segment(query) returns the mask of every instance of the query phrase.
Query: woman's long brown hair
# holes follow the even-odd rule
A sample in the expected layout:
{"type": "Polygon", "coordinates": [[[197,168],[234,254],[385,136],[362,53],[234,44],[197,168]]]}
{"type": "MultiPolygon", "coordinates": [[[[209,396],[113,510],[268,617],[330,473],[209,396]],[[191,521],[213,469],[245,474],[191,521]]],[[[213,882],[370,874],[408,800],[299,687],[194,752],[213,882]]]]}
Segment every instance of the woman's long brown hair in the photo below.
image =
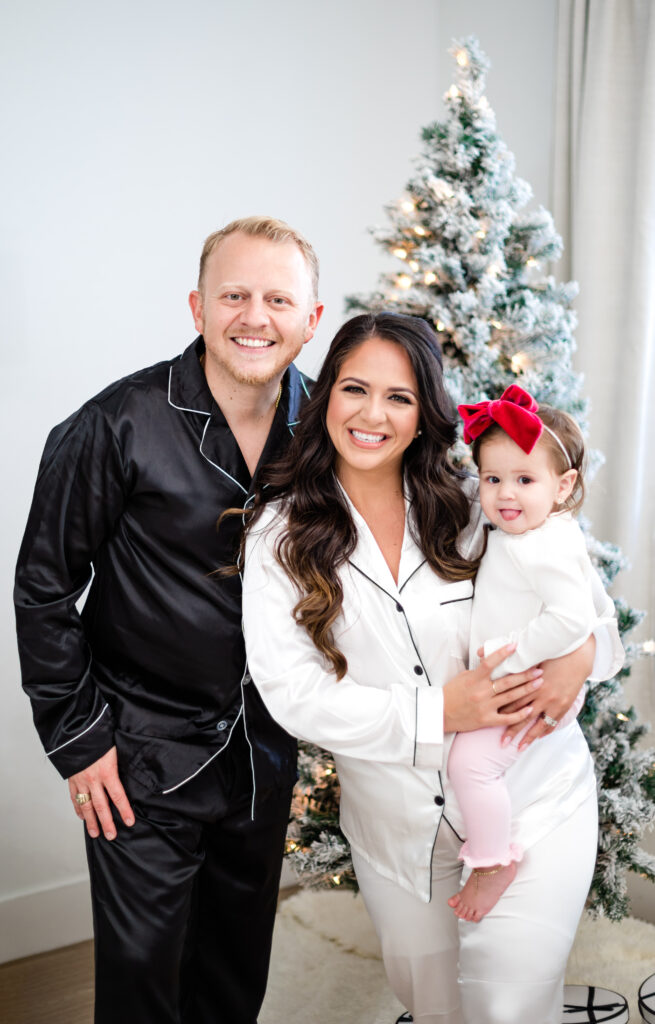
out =
{"type": "Polygon", "coordinates": [[[266,503],[279,500],[286,526],[276,542],[275,555],[301,594],[293,612],[296,622],[303,626],[340,680],[347,670],[347,659],[334,643],[333,626],[341,611],[343,594],[339,571],[357,546],[357,531],[335,474],[335,450],[326,427],[326,414],[331,391],[347,356],[366,340],[376,337],[398,344],[407,352],[417,381],[420,434],[404,452],[403,473],[413,512],[412,534],[432,568],[445,580],[456,581],[474,577],[479,560],[469,561],[460,555],[456,540],[469,521],[469,501],[461,487],[462,474],[449,462],[448,450],[455,440],[455,411],[443,384],[441,354],[436,336],[424,319],[391,313],[357,315],[343,325],[334,338],[288,452],[262,475],[251,511],[247,515],[246,533],[252,530],[266,503]]]}

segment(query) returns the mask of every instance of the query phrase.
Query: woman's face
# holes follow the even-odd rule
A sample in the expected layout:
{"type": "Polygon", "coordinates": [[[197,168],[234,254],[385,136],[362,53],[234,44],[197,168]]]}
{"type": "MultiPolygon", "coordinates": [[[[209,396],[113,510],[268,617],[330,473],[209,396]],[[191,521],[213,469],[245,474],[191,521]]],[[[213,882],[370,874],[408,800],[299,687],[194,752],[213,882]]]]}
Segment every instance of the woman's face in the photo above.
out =
{"type": "Polygon", "coordinates": [[[409,357],[400,345],[376,336],[365,341],[344,360],[330,394],[326,418],[327,429],[337,453],[335,469],[340,480],[353,474],[387,474],[391,472],[401,476],[403,454],[416,436],[419,423],[418,387],[409,357]]]}

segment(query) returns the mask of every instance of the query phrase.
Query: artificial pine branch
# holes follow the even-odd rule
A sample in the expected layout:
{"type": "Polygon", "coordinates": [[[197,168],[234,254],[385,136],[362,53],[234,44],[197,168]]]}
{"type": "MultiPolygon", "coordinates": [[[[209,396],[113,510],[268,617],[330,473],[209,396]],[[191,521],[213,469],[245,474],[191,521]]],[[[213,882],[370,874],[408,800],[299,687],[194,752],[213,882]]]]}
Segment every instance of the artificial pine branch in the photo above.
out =
{"type": "MultiPolygon", "coordinates": [[[[422,133],[423,146],[403,195],[385,208],[390,224],[372,231],[375,239],[396,263],[396,269],[383,275],[375,292],[347,297],[348,312],[390,310],[426,318],[435,328],[444,351],[446,385],[456,405],[494,398],[516,380],[539,401],[564,409],[586,430],[588,403],[582,392],[582,379],[572,368],[576,319],[570,307],[578,289],[574,283],[557,283],[546,266],[560,257],[563,246],[546,209],[524,209],[531,195],[530,187],[515,175],[513,157],[497,133],[495,117],[483,92],[488,61],[473,36],[453,44],[456,80],[445,96],[447,119],[427,126],[422,133]]],[[[644,832],[655,824],[655,752],[637,745],[650,726],[638,720],[634,708],[625,705],[622,686],[637,658],[654,652],[652,643],[627,645],[627,663],[616,678],[591,688],[580,722],[594,759],[599,791],[600,830],[598,860],[589,900],[590,910],[618,920],[628,913],[625,869],[655,880],[655,860],[638,846],[644,832]]],[[[338,784],[331,759],[322,751],[302,745],[301,776],[292,856],[302,882],[332,884],[353,880],[345,840],[338,827],[338,784]]],[[[585,520],[580,521],[587,534],[589,553],[607,587],[627,564],[616,545],[594,539],[585,520]]],[[[617,598],[618,625],[623,638],[641,621],[642,614],[617,598]]],[[[467,450],[460,439],[453,452],[456,459],[467,462],[467,450]]],[[[601,455],[591,452],[591,470],[602,463],[601,455]]]]}

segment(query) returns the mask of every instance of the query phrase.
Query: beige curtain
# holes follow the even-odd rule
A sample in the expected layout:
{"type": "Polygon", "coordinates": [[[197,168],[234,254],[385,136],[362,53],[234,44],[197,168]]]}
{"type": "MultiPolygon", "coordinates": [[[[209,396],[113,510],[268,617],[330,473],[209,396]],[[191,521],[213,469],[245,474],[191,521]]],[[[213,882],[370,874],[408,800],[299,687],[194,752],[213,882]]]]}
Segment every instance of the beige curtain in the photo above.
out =
{"type": "MultiPolygon", "coordinates": [[[[649,614],[635,636],[643,640],[655,635],[654,567],[655,493],[655,0],[559,0],[554,183],[553,207],[556,223],[565,240],[566,254],[557,272],[579,281],[576,365],[585,373],[585,391],[592,401],[590,444],[604,453],[607,462],[595,479],[585,507],[596,537],[618,543],[633,567],[619,576],[613,591],[649,614]]],[[[655,723],[655,660],[641,659],[626,692],[643,717],[655,723]]],[[[640,891],[641,909],[648,903],[648,916],[655,921],[655,893],[640,891]]]]}

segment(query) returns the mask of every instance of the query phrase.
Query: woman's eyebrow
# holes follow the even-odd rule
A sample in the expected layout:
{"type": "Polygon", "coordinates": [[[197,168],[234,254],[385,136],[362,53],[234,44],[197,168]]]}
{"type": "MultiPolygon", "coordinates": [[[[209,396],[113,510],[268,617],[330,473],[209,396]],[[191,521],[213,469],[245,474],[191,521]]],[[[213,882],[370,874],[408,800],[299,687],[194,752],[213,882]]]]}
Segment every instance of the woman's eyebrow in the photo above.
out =
{"type": "MultiPolygon", "coordinates": [[[[351,382],[367,387],[371,385],[368,381],[356,377],[348,376],[340,379],[339,383],[351,382]]],[[[398,385],[400,386],[389,386],[386,390],[390,392],[405,392],[415,396],[414,390],[408,387],[398,385]]]]}

